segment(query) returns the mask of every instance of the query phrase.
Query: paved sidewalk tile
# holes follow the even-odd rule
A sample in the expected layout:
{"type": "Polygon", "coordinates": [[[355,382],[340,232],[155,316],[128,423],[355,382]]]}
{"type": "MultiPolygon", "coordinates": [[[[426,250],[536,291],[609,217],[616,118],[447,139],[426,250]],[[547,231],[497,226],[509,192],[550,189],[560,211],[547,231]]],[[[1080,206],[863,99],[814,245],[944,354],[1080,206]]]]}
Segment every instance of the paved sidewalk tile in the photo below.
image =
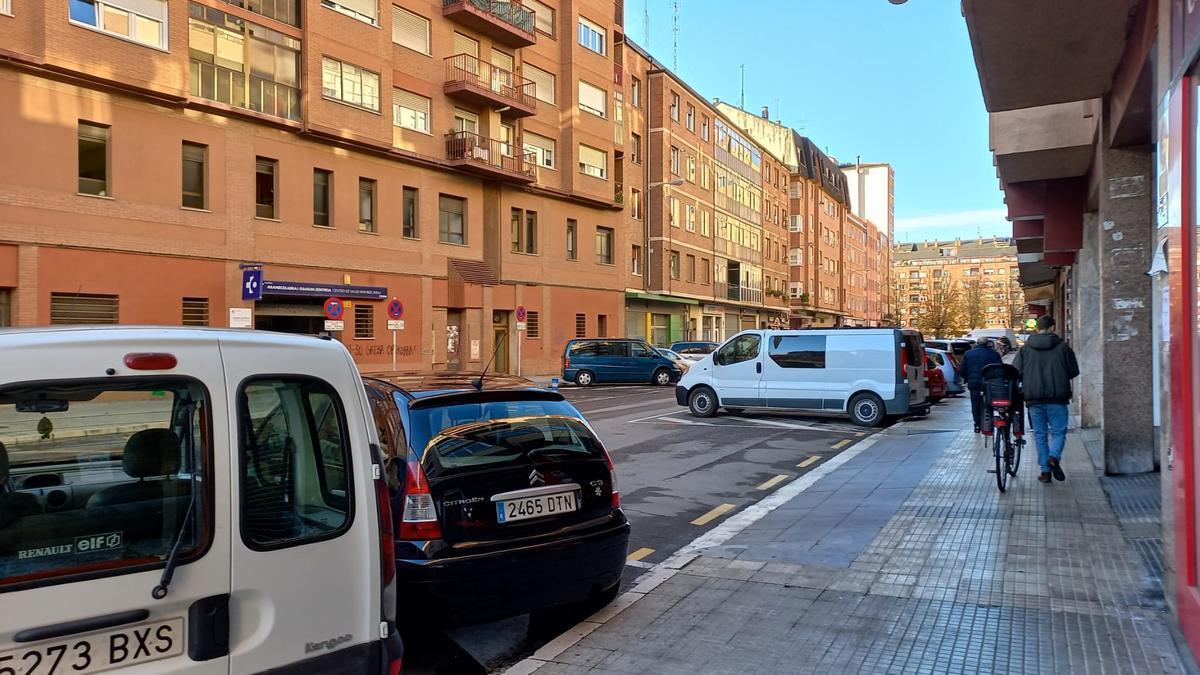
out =
{"type": "Polygon", "coordinates": [[[1118,517],[1079,438],[1073,432],[1062,464],[1069,480],[1045,485],[1037,482],[1033,447],[1027,447],[1021,470],[1003,496],[996,490],[989,452],[971,432],[948,431],[970,420],[961,402],[945,406],[920,425],[902,425],[880,436],[876,444],[722,546],[712,549],[540,668],[539,673],[1039,673],[1185,673],[1169,633],[1160,582],[1161,541],[1153,545],[1153,510],[1144,504],[1125,505],[1114,497],[1125,521],[1118,517]]]}

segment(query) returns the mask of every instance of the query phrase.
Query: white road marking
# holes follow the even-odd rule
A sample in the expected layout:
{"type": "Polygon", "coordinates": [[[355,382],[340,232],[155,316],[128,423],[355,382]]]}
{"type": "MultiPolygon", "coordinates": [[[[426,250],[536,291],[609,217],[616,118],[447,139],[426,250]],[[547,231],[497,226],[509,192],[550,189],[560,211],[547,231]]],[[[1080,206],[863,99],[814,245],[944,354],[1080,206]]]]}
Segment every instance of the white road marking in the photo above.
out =
{"type": "Polygon", "coordinates": [[[636,423],[657,420],[686,412],[686,410],[675,410],[670,412],[629,420],[627,423],[636,423]]]}
{"type": "Polygon", "coordinates": [[[627,560],[626,565],[642,569],[652,569],[656,566],[654,564],[638,560],[627,560]]]}
{"type": "Polygon", "coordinates": [[[770,419],[755,418],[749,417],[739,417],[740,421],[750,422],[755,424],[803,430],[822,431],[836,433],[854,433],[845,430],[834,428],[794,422],[787,422],[770,419]]]}

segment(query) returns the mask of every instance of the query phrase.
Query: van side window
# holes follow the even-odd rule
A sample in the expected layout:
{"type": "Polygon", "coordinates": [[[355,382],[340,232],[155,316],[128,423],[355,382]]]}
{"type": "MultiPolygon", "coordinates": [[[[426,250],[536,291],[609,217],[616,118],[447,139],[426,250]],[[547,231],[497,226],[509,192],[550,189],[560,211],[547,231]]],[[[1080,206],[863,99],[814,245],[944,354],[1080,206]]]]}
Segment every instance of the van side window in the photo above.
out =
{"type": "Polygon", "coordinates": [[[243,385],[239,396],[241,452],[241,529],[246,546],[256,550],[280,548],[336,536],[350,527],[352,509],[349,470],[351,463],[344,411],[336,392],[326,383],[310,378],[258,378],[243,385]]]}
{"type": "Polygon", "coordinates": [[[643,343],[634,342],[629,344],[631,356],[636,357],[646,357],[654,354],[643,343]]]}
{"type": "Polygon", "coordinates": [[[772,337],[769,352],[770,357],[780,368],[822,369],[826,367],[826,336],[820,335],[785,335],[772,337]]]}
{"type": "Polygon", "coordinates": [[[742,335],[719,349],[714,359],[716,365],[725,366],[756,359],[759,353],[761,338],[757,335],[742,335]]]}
{"type": "Polygon", "coordinates": [[[627,342],[600,342],[596,344],[596,355],[602,357],[624,357],[628,356],[627,342]]]}
{"type": "Polygon", "coordinates": [[[569,353],[571,357],[592,357],[597,356],[597,342],[577,342],[572,345],[569,353]]]}

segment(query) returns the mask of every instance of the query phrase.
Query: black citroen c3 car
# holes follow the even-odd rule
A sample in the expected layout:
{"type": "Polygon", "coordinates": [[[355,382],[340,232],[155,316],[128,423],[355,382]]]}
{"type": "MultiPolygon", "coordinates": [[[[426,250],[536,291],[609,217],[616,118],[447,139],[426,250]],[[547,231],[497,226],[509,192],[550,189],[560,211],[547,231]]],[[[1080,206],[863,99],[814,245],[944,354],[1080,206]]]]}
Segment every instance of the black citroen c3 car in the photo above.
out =
{"type": "Polygon", "coordinates": [[[616,597],[626,558],[630,527],[622,510],[611,457],[582,415],[558,393],[537,388],[532,382],[513,376],[443,373],[432,375],[380,374],[363,377],[385,457],[395,531],[398,602],[418,608],[421,624],[460,625],[488,622],[515,615],[598,609],[616,597]]]}

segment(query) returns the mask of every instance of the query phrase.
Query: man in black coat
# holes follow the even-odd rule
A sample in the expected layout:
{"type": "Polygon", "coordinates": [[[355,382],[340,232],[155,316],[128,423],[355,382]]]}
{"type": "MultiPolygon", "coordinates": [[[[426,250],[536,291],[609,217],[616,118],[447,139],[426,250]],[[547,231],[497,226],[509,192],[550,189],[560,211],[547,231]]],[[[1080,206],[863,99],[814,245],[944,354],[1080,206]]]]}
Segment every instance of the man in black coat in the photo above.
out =
{"type": "Polygon", "coordinates": [[[1049,482],[1051,475],[1058,481],[1066,480],[1060,464],[1068,424],[1068,405],[1072,396],[1071,380],[1079,375],[1077,360],[1072,350],[1053,330],[1056,321],[1048,315],[1043,315],[1037,322],[1038,331],[1020,350],[1013,364],[1021,372],[1023,391],[1037,445],[1041,482],[1049,482]]]}
{"type": "Polygon", "coordinates": [[[972,412],[974,420],[974,429],[976,433],[980,433],[983,390],[983,369],[990,365],[1002,363],[1002,358],[996,351],[989,346],[987,338],[981,337],[977,341],[976,346],[964,354],[962,365],[963,375],[970,393],[972,412]]]}

